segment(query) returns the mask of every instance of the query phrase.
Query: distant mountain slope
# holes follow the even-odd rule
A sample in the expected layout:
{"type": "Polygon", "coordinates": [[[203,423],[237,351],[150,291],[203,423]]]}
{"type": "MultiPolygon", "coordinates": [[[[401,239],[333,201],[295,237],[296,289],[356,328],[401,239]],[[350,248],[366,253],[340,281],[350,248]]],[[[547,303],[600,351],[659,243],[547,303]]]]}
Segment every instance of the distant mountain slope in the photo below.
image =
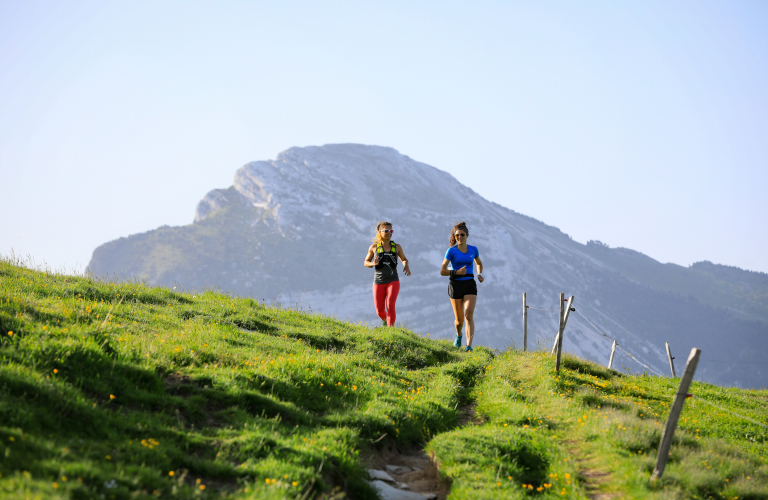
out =
{"type": "MultiPolygon", "coordinates": [[[[107,243],[96,249],[88,269],[96,274],[113,273],[146,278],[153,283],[168,285],[180,283],[189,288],[216,286],[237,294],[304,307],[358,321],[374,320],[371,292],[372,272],[361,265],[378,219],[394,222],[395,240],[403,245],[414,276],[403,277],[397,317],[413,328],[447,338],[452,330],[452,315],[446,293],[447,281],[438,275],[452,223],[466,219],[470,229],[470,243],[480,248],[488,280],[480,286],[476,318],[479,343],[499,347],[522,343],[521,296],[525,291],[532,307],[556,308],[558,292],[576,296],[575,306],[601,330],[658,372],[668,373],[664,343],[669,340],[675,353],[682,354],[694,346],[704,349],[699,374],[705,380],[729,385],[762,386],[768,382],[768,367],[757,354],[768,345],[768,275],[703,262],[687,268],[659,262],[628,249],[613,249],[594,241],[582,246],[558,229],[488,201],[444,172],[384,147],[344,144],[288,149],[272,161],[251,162],[237,171],[232,188],[212,190],[198,205],[194,224],[181,227],[166,227],[107,243]]],[[[564,344],[573,353],[606,363],[610,346],[579,314],[570,316],[564,344]]],[[[555,311],[532,311],[529,315],[530,345],[550,341],[557,326],[555,311]]],[[[616,364],[640,372],[641,366],[619,354],[616,364]]]]}
{"type": "Polygon", "coordinates": [[[708,262],[698,262],[687,268],[674,264],[663,264],[641,253],[626,248],[609,248],[597,242],[588,242],[587,249],[591,255],[628,279],[651,286],[657,289],[694,297],[700,301],[715,307],[725,308],[741,319],[768,321],[768,274],[743,270],[735,267],[719,265],[708,262]]]}

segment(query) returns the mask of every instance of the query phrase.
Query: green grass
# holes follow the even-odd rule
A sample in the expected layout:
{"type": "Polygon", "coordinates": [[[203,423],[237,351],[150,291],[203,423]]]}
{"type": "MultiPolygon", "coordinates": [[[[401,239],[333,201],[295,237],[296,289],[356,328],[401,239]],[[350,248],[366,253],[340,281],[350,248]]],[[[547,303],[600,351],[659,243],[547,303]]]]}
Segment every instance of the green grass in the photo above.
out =
{"type": "Polygon", "coordinates": [[[5,454],[0,469],[0,491],[7,496],[94,498],[139,498],[157,495],[164,498],[219,497],[222,492],[233,497],[293,498],[307,492],[329,495],[340,488],[354,498],[373,496],[357,454],[384,435],[403,446],[417,446],[454,425],[463,389],[479,376],[492,354],[482,348],[469,357],[454,351],[448,342],[436,342],[400,329],[373,329],[295,310],[286,310],[212,292],[181,293],[136,283],[102,283],[91,279],[42,273],[2,262],[0,266],[0,359],[0,434],[5,454]]]}
{"type": "MultiPolygon", "coordinates": [[[[693,399],[686,403],[667,472],[656,485],[649,482],[661,430],[677,381],[663,378],[623,375],[567,355],[559,375],[554,372],[553,359],[542,352],[496,352],[480,347],[473,353],[457,352],[448,341],[436,341],[401,328],[378,329],[208,291],[183,293],[133,282],[112,283],[27,269],[2,259],[0,271],[0,496],[6,498],[374,498],[360,455],[392,442],[401,450],[424,448],[434,453],[451,488],[450,498],[586,498],[600,491],[639,498],[768,498],[766,429],[693,399]],[[460,411],[468,405],[476,407],[475,423],[460,425],[460,411]]],[[[691,393],[764,423],[768,391],[747,391],[694,383],[691,393]]]]}
{"type": "Polygon", "coordinates": [[[768,499],[768,434],[765,428],[706,404],[703,399],[760,422],[767,423],[768,392],[724,388],[694,381],[690,390],[695,395],[684,407],[664,476],[654,484],[649,481],[668,410],[680,380],[646,376],[628,376],[566,354],[560,374],[555,373],[553,358],[543,351],[525,353],[511,350],[496,357],[487,368],[485,378],[471,391],[484,424],[477,427],[462,428],[438,435],[428,446],[439,452],[447,471],[456,471],[452,491],[461,493],[458,498],[521,498],[527,496],[542,498],[585,498],[599,494],[645,498],[695,498],[768,499]],[[521,462],[520,453],[538,453],[538,461],[528,458],[529,467],[523,470],[491,460],[495,456],[509,455],[506,461],[521,462]],[[472,458],[458,452],[458,444],[474,438],[479,453],[472,458]],[[474,464],[464,473],[461,463],[474,464]],[[486,491],[499,491],[499,495],[489,496],[486,491]],[[483,442],[482,436],[493,436],[489,442],[483,442]]]}

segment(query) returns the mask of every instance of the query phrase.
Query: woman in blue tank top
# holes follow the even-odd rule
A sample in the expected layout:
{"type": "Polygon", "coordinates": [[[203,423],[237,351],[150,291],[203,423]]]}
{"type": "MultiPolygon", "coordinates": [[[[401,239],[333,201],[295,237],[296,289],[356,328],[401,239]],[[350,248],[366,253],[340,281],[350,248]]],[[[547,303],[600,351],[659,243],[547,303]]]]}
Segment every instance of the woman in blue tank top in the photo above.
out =
{"type": "Polygon", "coordinates": [[[451,246],[447,251],[440,270],[441,276],[450,276],[448,292],[455,318],[456,337],[453,346],[461,348],[462,329],[465,321],[467,325],[466,332],[466,351],[471,352],[474,333],[474,321],[473,316],[477,298],[477,286],[473,275],[474,264],[477,264],[477,276],[480,283],[484,281],[482,274],[483,267],[477,247],[472,246],[467,244],[469,232],[465,222],[460,222],[454,226],[451,232],[450,241],[451,246]],[[447,269],[450,263],[452,269],[447,269]]]}

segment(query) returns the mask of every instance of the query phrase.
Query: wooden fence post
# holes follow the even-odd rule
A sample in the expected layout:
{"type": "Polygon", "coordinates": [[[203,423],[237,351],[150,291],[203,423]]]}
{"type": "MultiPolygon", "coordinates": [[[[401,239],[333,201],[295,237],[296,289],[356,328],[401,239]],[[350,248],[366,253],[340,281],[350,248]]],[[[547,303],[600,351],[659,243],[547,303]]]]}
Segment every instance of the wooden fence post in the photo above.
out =
{"type": "Polygon", "coordinates": [[[608,369],[612,369],[612,366],[617,345],[618,345],[616,341],[614,340],[612,344],[612,347],[609,361],[608,365],[608,369]]]}
{"type": "Polygon", "coordinates": [[[672,375],[672,378],[676,378],[676,375],[674,366],[673,361],[675,358],[671,356],[671,352],[670,349],[669,344],[670,343],[666,342],[666,351],[668,355],[668,358],[671,371],[672,375]]]}
{"type": "Polygon", "coordinates": [[[673,436],[682,410],[685,399],[688,397],[688,391],[696,369],[701,350],[697,348],[693,348],[688,358],[683,376],[668,417],[659,447],[656,465],[650,480],[654,481],[662,477],[668,458],[673,436]]]}
{"type": "Polygon", "coordinates": [[[527,301],[526,294],[524,291],[523,296],[523,342],[524,352],[527,351],[527,301]]]}
{"type": "MultiPolygon", "coordinates": [[[[561,315],[562,325],[560,326],[554,342],[551,355],[556,353],[559,344],[561,347],[561,337],[567,323],[571,307],[574,298],[572,295],[568,302],[566,310],[564,316],[562,313],[562,305],[561,308],[561,315]]],[[[561,298],[563,298],[563,294],[561,294],[561,298]]]]}
{"type": "Polygon", "coordinates": [[[566,307],[565,313],[563,319],[563,330],[565,329],[571,310],[574,299],[574,296],[571,296],[568,301],[566,307]]]}
{"type": "Polygon", "coordinates": [[[564,326],[564,293],[559,293],[559,325],[558,334],[556,342],[556,371],[559,372],[561,361],[562,338],[564,326]]]}
{"type": "Polygon", "coordinates": [[[574,300],[574,296],[570,297],[565,307],[565,311],[563,313],[563,307],[564,294],[560,294],[560,298],[561,322],[558,338],[557,350],[556,369],[559,372],[561,358],[563,338],[564,332],[570,312],[574,300]]]}

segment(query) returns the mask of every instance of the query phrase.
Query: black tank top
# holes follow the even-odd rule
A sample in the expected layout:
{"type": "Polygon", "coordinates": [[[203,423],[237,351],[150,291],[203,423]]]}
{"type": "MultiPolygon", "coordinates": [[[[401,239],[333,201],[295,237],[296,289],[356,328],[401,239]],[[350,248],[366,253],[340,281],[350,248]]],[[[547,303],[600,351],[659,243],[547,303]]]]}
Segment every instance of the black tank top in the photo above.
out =
{"type": "Polygon", "coordinates": [[[394,241],[389,244],[383,245],[382,250],[385,250],[381,253],[377,253],[379,249],[378,244],[374,251],[374,260],[378,254],[380,257],[379,265],[375,265],[374,284],[385,284],[396,281],[399,281],[397,270],[397,255],[396,251],[392,251],[391,247],[395,246],[394,241]]]}

